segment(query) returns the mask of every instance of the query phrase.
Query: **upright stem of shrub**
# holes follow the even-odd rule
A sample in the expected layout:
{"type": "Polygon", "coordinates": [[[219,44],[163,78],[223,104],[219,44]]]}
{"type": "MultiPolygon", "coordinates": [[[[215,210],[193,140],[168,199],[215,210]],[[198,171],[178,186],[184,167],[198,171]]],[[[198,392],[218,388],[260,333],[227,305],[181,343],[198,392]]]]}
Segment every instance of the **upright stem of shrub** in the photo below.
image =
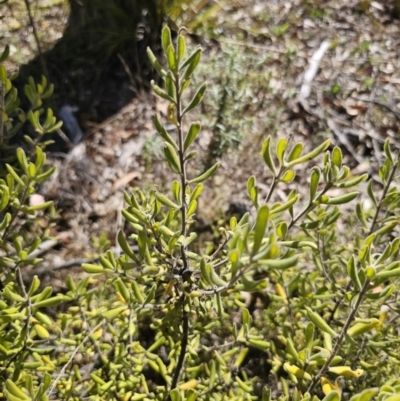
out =
{"type": "MultiPolygon", "coordinates": [[[[177,110],[177,120],[178,140],[179,156],[181,171],[181,188],[182,186],[181,195],[181,216],[182,222],[181,235],[186,237],[186,222],[187,224],[186,211],[187,207],[186,202],[186,188],[187,184],[186,175],[186,171],[184,159],[184,141],[182,127],[182,123],[181,96],[179,92],[180,83],[179,74],[178,72],[176,75],[176,80],[175,84],[176,88],[177,98],[176,106],[177,110]]],[[[186,254],[186,249],[185,245],[181,245],[181,255],[183,263],[183,270],[186,270],[188,268],[188,264],[186,254]]]]}
{"type": "MultiPolygon", "coordinates": [[[[181,96],[179,92],[180,84],[179,73],[177,73],[175,77],[175,82],[177,98],[176,104],[178,139],[178,148],[181,171],[180,175],[181,177],[181,218],[182,222],[181,235],[186,238],[186,225],[187,221],[186,212],[187,207],[186,202],[186,189],[187,185],[186,172],[184,157],[184,141],[182,127],[182,123],[181,96]]],[[[181,341],[181,347],[177,365],[175,369],[171,384],[171,390],[177,387],[178,382],[183,368],[187,348],[189,331],[189,314],[185,309],[185,295],[183,292],[181,296],[182,310],[182,329],[183,329],[181,341]]],[[[181,245],[181,256],[183,264],[183,268],[181,269],[181,273],[188,269],[188,264],[185,245],[181,245]]]]}
{"type": "Polygon", "coordinates": [[[334,358],[338,353],[342,344],[346,334],[363,300],[364,296],[369,289],[370,281],[369,279],[366,279],[358,295],[357,300],[348,317],[339,336],[336,341],[335,345],[333,348],[330,356],[318,373],[313,379],[307,391],[312,395],[315,388],[321,378],[329,368],[331,363],[334,358]]]}

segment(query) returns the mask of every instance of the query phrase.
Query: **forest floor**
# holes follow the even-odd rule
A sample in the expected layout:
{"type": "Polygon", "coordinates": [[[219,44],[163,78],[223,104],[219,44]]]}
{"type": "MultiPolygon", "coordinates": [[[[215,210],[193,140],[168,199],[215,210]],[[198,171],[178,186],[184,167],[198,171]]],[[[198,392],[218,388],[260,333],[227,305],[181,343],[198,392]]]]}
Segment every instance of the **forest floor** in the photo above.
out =
{"type": "MultiPolygon", "coordinates": [[[[328,138],[344,151],[344,161],[351,169],[353,174],[368,173],[374,177],[382,160],[382,144],[388,136],[396,147],[400,120],[400,23],[388,1],[307,0],[268,1],[258,0],[195,1],[177,20],[178,25],[187,26],[189,45],[194,48],[199,42],[205,51],[196,82],[207,81],[208,89],[202,105],[192,118],[202,122],[203,130],[197,145],[200,162],[191,166],[191,173],[198,172],[216,160],[222,161],[218,174],[207,186],[199,206],[198,216],[204,225],[222,217],[232,202],[249,204],[246,193],[247,178],[256,175],[262,194],[267,192],[270,175],[260,153],[263,141],[270,135],[274,141],[282,137],[289,137],[293,143],[302,141],[308,151],[328,138]],[[309,68],[317,66],[313,74],[309,68]]],[[[62,219],[52,232],[58,239],[48,243],[49,249],[44,248],[42,276],[57,280],[50,272],[57,270],[69,272],[72,265],[79,269],[82,259],[94,259],[108,243],[114,246],[116,233],[124,226],[120,211],[124,206],[123,191],[135,188],[147,189],[155,185],[167,189],[172,181],[161,160],[163,143],[157,136],[153,123],[155,111],[165,119],[167,104],[140,90],[138,96],[118,113],[100,122],[84,122],[85,140],[66,154],[49,154],[49,162],[57,165],[57,173],[41,190],[44,199],[53,199],[62,219]]],[[[7,67],[11,70],[27,62],[38,53],[24,3],[19,0],[6,4],[0,45],[10,43],[11,52],[7,67]]],[[[49,49],[61,36],[68,19],[68,7],[65,1],[37,0],[30,5],[43,50],[49,49]]],[[[293,186],[303,188],[308,172],[298,171],[294,182],[280,188],[276,195],[284,197],[293,186]]]]}

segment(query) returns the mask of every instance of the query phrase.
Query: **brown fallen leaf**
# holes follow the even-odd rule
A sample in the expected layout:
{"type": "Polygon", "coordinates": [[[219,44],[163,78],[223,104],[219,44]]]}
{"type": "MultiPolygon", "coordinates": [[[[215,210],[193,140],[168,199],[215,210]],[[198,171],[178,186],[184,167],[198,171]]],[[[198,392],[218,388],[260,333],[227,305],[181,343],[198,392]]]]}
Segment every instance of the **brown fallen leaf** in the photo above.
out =
{"type": "Polygon", "coordinates": [[[141,173],[136,171],[134,171],[132,172],[127,174],[116,181],[113,186],[113,190],[117,190],[121,187],[123,187],[130,183],[133,180],[141,177],[141,173]]]}

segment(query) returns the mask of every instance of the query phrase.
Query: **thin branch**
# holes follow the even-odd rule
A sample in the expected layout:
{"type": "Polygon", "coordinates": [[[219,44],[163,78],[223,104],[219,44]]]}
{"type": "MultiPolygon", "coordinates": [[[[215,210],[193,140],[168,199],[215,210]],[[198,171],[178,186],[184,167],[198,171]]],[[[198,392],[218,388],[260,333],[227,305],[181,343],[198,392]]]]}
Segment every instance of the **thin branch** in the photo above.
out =
{"type": "Polygon", "coordinates": [[[186,355],[186,351],[188,343],[189,329],[189,313],[185,309],[185,295],[182,295],[182,313],[183,311],[182,320],[182,327],[183,329],[181,343],[181,348],[177,364],[174,373],[171,384],[171,389],[176,388],[180,378],[184,363],[186,355]]]}
{"type": "Polygon", "coordinates": [[[393,166],[392,170],[388,179],[384,187],[381,198],[378,204],[368,235],[371,235],[373,232],[383,204],[383,201],[385,198],[392,182],[395,176],[396,172],[400,159],[400,152],[399,150],[399,154],[393,166]]]}
{"type": "MultiPolygon", "coordinates": [[[[179,72],[175,74],[176,102],[176,112],[178,136],[178,150],[180,166],[181,188],[181,234],[185,239],[187,234],[186,228],[187,220],[187,214],[186,191],[187,184],[185,160],[184,139],[182,128],[183,120],[181,99],[180,90],[180,78],[179,72]]],[[[183,330],[181,340],[181,347],[180,352],[173,376],[170,388],[172,390],[176,388],[184,366],[188,342],[189,330],[189,314],[185,309],[185,294],[183,293],[181,297],[182,315],[182,324],[183,330]]],[[[187,253],[186,245],[182,243],[180,250],[183,266],[180,272],[183,278],[183,273],[189,269],[189,266],[186,251],[187,253]]],[[[170,395],[167,393],[165,400],[170,400],[170,395]]]]}
{"type": "Polygon", "coordinates": [[[371,103],[386,109],[392,113],[396,118],[399,122],[400,120],[400,113],[393,108],[393,107],[386,103],[378,101],[374,99],[368,99],[360,98],[353,96],[351,96],[352,98],[353,99],[368,103],[371,103]]]}
{"type": "Polygon", "coordinates": [[[59,380],[63,377],[67,368],[71,363],[75,357],[75,356],[81,347],[91,336],[91,335],[103,325],[103,321],[102,321],[94,327],[82,341],[75,349],[71,355],[71,356],[67,362],[63,367],[53,382],[52,386],[47,394],[49,398],[55,389],[57,385],[59,380]]]}
{"type": "Polygon", "coordinates": [[[334,358],[338,353],[342,344],[346,334],[360,306],[364,296],[369,289],[370,281],[369,279],[366,279],[363,286],[359,292],[357,300],[348,317],[339,336],[336,341],[335,345],[331,352],[330,356],[326,362],[320,370],[314,377],[307,391],[312,395],[314,390],[316,386],[319,382],[321,378],[329,368],[331,363],[334,358]]]}
{"type": "Polygon", "coordinates": [[[28,14],[28,15],[30,22],[37,47],[40,61],[43,72],[49,82],[49,74],[46,62],[44,57],[39,38],[31,10],[29,0],[24,0],[28,14]]]}

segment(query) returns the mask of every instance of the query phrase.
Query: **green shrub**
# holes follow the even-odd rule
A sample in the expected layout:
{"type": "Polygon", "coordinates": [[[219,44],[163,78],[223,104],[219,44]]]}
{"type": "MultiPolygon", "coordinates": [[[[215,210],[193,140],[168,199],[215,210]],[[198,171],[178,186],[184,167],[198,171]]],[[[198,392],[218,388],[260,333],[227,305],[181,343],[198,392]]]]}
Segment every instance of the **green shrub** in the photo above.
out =
{"type": "Polygon", "coordinates": [[[46,156],[43,150],[48,142],[43,140],[45,135],[54,131],[60,127],[61,123],[56,122],[51,110],[44,111],[41,107],[43,99],[52,95],[53,87],[43,78],[40,84],[35,84],[31,78],[23,90],[30,102],[30,108],[26,113],[18,107],[20,103],[17,91],[12,82],[16,75],[9,77],[3,64],[8,54],[8,46],[0,56],[0,247],[0,389],[4,389],[2,395],[14,400],[12,379],[18,381],[19,377],[26,377],[25,372],[43,365],[38,360],[38,355],[46,355],[50,352],[41,346],[50,335],[47,327],[54,323],[43,308],[58,304],[63,300],[58,295],[51,297],[52,287],[40,288],[40,281],[36,275],[29,283],[26,274],[27,269],[35,266],[42,260],[34,256],[43,239],[48,238],[54,212],[51,201],[44,202],[40,196],[34,197],[36,188],[50,177],[55,169],[46,166],[46,156]],[[31,124],[36,133],[36,137],[24,136],[25,142],[24,148],[15,148],[13,137],[25,131],[27,122],[31,124]]]}
{"type": "MultiPolygon", "coordinates": [[[[179,33],[176,46],[172,42],[169,28],[162,32],[162,45],[168,65],[163,68],[148,49],[149,60],[165,82],[165,90],[153,84],[155,93],[169,102],[168,121],[177,127],[173,136],[166,131],[159,117],[155,117],[156,129],[165,142],[164,151],[166,167],[177,177],[171,184],[171,194],[160,193],[155,187],[147,193],[140,191],[125,194],[126,208],[121,212],[130,226],[130,232],[118,232],[120,256],[108,251],[99,258],[99,264],[83,264],[83,270],[90,275],[75,282],[70,275],[67,280],[68,294],[50,297],[48,289],[38,294],[23,286],[20,263],[2,267],[8,275],[1,293],[1,375],[7,400],[197,400],[341,400],[398,399],[400,390],[397,329],[394,323],[399,315],[396,282],[400,274],[398,225],[400,196],[396,184],[399,156],[392,153],[389,141],[384,144],[386,159],[376,183],[366,175],[354,177],[343,163],[341,150],[326,141],[309,153],[303,154],[303,143],[296,143],[290,149],[287,139],[280,139],[273,150],[271,137],[263,143],[262,157],[270,172],[269,192],[262,197],[255,177],[249,177],[247,188],[257,214],[253,220],[247,212],[239,221],[232,216],[229,228],[220,228],[220,245],[205,252],[195,252],[196,233],[193,228],[198,202],[206,181],[216,173],[219,162],[199,176],[191,172],[201,170],[202,164],[191,149],[201,129],[200,122],[186,123],[187,114],[200,103],[207,88],[204,82],[189,99],[184,94],[201,57],[201,48],[186,56],[184,37],[179,33]],[[284,201],[273,202],[277,189],[291,187],[300,171],[302,183],[308,182],[308,198],[303,200],[296,189],[291,190],[284,201]],[[51,306],[65,300],[53,319],[38,313],[39,307],[51,306]],[[246,302],[246,292],[265,303],[250,311],[246,302]],[[309,166],[322,154],[321,167],[309,166]]],[[[21,188],[30,177],[21,161],[21,188]]],[[[14,240],[13,247],[18,250],[19,260],[26,260],[18,242],[14,240]]]]}

